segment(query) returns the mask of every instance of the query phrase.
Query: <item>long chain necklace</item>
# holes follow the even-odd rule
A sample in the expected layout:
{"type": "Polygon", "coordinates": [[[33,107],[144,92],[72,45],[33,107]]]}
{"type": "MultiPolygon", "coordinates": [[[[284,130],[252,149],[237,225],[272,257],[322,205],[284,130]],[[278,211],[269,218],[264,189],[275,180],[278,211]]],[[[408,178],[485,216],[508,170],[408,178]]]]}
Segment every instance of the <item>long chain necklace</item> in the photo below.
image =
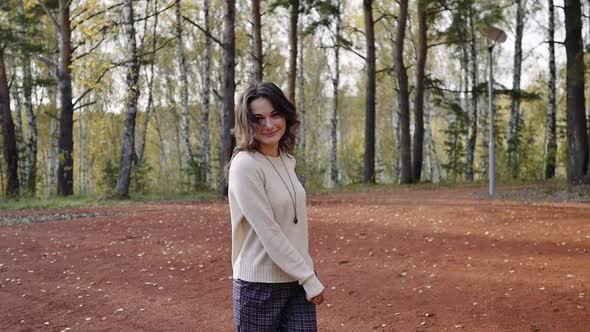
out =
{"type": "Polygon", "coordinates": [[[283,160],[282,156],[279,151],[279,156],[284,167],[287,172],[287,174],[293,190],[293,194],[291,194],[291,190],[289,188],[287,184],[273,163],[265,154],[261,152],[261,153],[267,160],[271,165],[283,183],[288,192],[290,197],[293,204],[294,212],[295,216],[294,219],[294,223],[297,224],[298,222],[296,206],[296,193],[294,185],[289,173],[289,171],[286,166],[283,160]]]}

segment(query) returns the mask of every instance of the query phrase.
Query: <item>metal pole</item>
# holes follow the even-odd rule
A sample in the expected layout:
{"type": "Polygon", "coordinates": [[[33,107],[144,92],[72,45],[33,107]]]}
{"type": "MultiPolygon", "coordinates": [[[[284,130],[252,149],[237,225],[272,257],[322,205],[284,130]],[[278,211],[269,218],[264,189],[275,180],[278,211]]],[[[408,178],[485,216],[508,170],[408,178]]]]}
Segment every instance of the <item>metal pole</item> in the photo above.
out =
{"type": "Polygon", "coordinates": [[[489,172],[489,196],[494,197],[496,193],[495,174],[495,166],[494,131],[494,115],[493,102],[494,98],[493,87],[493,67],[492,56],[494,45],[493,41],[488,47],[489,74],[488,85],[488,90],[489,126],[489,172]]]}

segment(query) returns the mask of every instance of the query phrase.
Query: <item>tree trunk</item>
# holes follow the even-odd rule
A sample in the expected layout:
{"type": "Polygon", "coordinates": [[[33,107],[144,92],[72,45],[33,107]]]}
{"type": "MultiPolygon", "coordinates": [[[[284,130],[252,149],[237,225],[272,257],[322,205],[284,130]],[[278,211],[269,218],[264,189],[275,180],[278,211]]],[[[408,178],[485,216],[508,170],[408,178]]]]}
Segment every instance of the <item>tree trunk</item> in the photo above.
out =
{"type": "Polygon", "coordinates": [[[364,178],[364,183],[375,183],[375,115],[376,93],[376,58],[375,41],[373,11],[373,0],[364,0],[363,5],[367,51],[366,59],[367,63],[367,73],[365,109],[365,131],[364,178]]]}
{"type": "Polygon", "coordinates": [[[137,163],[141,164],[143,161],[147,139],[148,126],[151,115],[154,110],[153,89],[154,78],[155,56],[157,45],[157,38],[158,14],[158,0],[154,0],[154,22],[152,28],[152,46],[151,50],[152,54],[152,58],[150,62],[149,73],[147,85],[148,91],[148,100],[146,108],[146,112],[144,121],[142,127],[140,144],[138,148],[137,159],[137,163]]]}
{"type": "Polygon", "coordinates": [[[160,147],[159,152],[160,150],[159,161],[159,179],[164,179],[164,174],[168,174],[168,172],[164,173],[164,171],[166,164],[166,142],[162,132],[162,128],[161,127],[159,118],[158,113],[155,113],[154,120],[155,118],[156,129],[158,136],[160,147]]]}
{"type": "Polygon", "coordinates": [[[58,186],[58,195],[65,196],[73,195],[73,187],[74,183],[73,174],[73,116],[74,108],[72,100],[72,85],[71,72],[72,58],[70,8],[70,1],[66,0],[59,0],[60,22],[60,31],[59,35],[60,45],[59,49],[60,55],[60,63],[57,72],[58,82],[60,93],[60,103],[61,107],[60,118],[59,137],[58,141],[59,151],[57,178],[58,186]]]}
{"type": "Polygon", "coordinates": [[[404,64],[403,55],[404,43],[408,12],[408,0],[400,0],[400,6],[395,41],[396,45],[395,50],[394,65],[398,78],[399,93],[398,91],[399,101],[400,127],[401,133],[400,141],[401,147],[401,174],[400,183],[404,184],[408,184],[412,183],[411,164],[411,152],[409,102],[408,78],[406,68],[404,64]]]}
{"type": "Polygon", "coordinates": [[[230,160],[235,144],[235,139],[231,132],[234,127],[235,120],[234,115],[235,74],[235,9],[236,7],[235,0],[225,0],[226,6],[226,11],[224,19],[224,49],[223,88],[223,112],[222,147],[219,177],[220,184],[219,189],[224,196],[227,196],[227,186],[224,175],[223,168],[230,160]]]}
{"type": "Polygon", "coordinates": [[[252,45],[253,49],[252,51],[254,66],[253,81],[259,82],[263,80],[263,54],[262,47],[261,24],[260,0],[252,0],[252,34],[253,38],[252,45]]]}
{"type": "Polygon", "coordinates": [[[467,181],[474,181],[474,166],[476,142],[477,137],[478,105],[478,94],[477,90],[478,82],[478,70],[477,47],[475,35],[475,28],[473,20],[474,12],[472,7],[469,8],[469,20],[471,39],[470,43],[471,69],[471,113],[469,118],[470,122],[470,132],[466,147],[466,158],[465,177],[467,181]]]}
{"type": "Polygon", "coordinates": [[[338,135],[338,117],[339,95],[340,71],[340,37],[342,21],[341,17],[342,5],[342,0],[336,0],[337,11],[334,41],[334,77],[332,78],[333,94],[333,106],[331,120],[331,170],[330,174],[332,185],[337,185],[339,181],[338,178],[337,157],[338,135]]]}
{"type": "Polygon", "coordinates": [[[34,196],[36,192],[37,170],[37,162],[38,136],[36,116],[32,107],[32,88],[31,61],[29,52],[26,46],[28,40],[25,17],[24,0],[19,0],[18,4],[19,24],[19,31],[21,46],[21,51],[23,71],[23,95],[24,107],[28,122],[28,159],[28,171],[26,176],[27,180],[26,186],[30,194],[34,196]]]}
{"type": "Polygon", "coordinates": [[[296,103],[296,91],[297,59],[298,53],[297,49],[298,45],[298,35],[299,5],[300,4],[299,0],[290,0],[291,5],[290,8],[289,36],[290,53],[289,60],[288,90],[288,96],[291,102],[294,104],[296,103]]]}
{"type": "MultiPolygon", "coordinates": [[[[78,144],[79,148],[78,159],[78,194],[86,194],[86,188],[85,186],[87,169],[86,160],[86,143],[88,115],[87,113],[81,110],[78,114],[78,120],[77,118],[78,128],[78,144]]],[[[81,100],[82,104],[85,100],[81,100]]]]}
{"type": "Polygon", "coordinates": [[[6,165],[6,177],[7,181],[6,192],[6,196],[15,197],[19,195],[18,161],[17,144],[14,124],[10,108],[10,99],[4,57],[4,46],[0,44],[0,113],[2,117],[3,152],[6,165]]]}
{"type": "Polygon", "coordinates": [[[299,134],[297,137],[297,143],[299,152],[298,155],[298,161],[300,172],[299,177],[304,188],[306,187],[307,173],[306,156],[307,120],[305,102],[305,96],[304,59],[303,55],[304,51],[304,38],[300,38],[301,44],[298,50],[299,63],[298,72],[298,90],[299,90],[297,106],[297,111],[299,114],[299,120],[301,121],[299,134]]]}
{"type": "Polygon", "coordinates": [[[53,196],[56,192],[56,179],[58,163],[59,147],[59,132],[57,116],[57,92],[54,87],[50,86],[48,88],[48,98],[50,102],[50,115],[49,138],[49,158],[47,174],[48,178],[45,194],[48,196],[53,196]]]}
{"type": "Polygon", "coordinates": [[[28,171],[27,158],[28,158],[27,147],[23,126],[23,116],[22,118],[23,108],[21,90],[16,80],[13,79],[16,77],[17,60],[15,56],[10,56],[7,58],[8,62],[8,66],[4,68],[13,68],[14,75],[10,80],[14,81],[9,87],[9,95],[11,95],[16,105],[13,120],[17,145],[19,184],[24,188],[26,188],[28,171]]]}
{"type": "Polygon", "coordinates": [[[204,5],[204,12],[205,30],[207,33],[205,41],[205,56],[203,62],[204,77],[203,90],[203,108],[201,116],[201,150],[198,156],[201,173],[200,178],[201,184],[206,185],[209,183],[210,157],[211,144],[209,138],[209,120],[210,108],[211,74],[212,46],[212,42],[208,34],[210,34],[209,9],[210,5],[209,0],[205,0],[204,5]]]}
{"type": "Polygon", "coordinates": [[[508,145],[507,149],[508,157],[508,164],[511,169],[512,175],[515,179],[519,177],[519,159],[518,154],[520,129],[521,125],[520,102],[520,86],[522,59],[522,43],[524,23],[524,15],[523,0],[517,0],[516,30],[514,59],[513,76],[513,94],[511,102],[511,107],[509,127],[508,145]]]}
{"type": "Polygon", "coordinates": [[[431,125],[432,111],[431,105],[429,102],[428,94],[425,98],[426,100],[425,121],[425,138],[430,166],[431,180],[434,184],[440,182],[440,164],[437,155],[435,144],[432,135],[432,129],[431,125]]]}
{"type": "Polygon", "coordinates": [[[414,183],[420,182],[422,169],[423,157],[424,125],[424,91],[425,69],[428,49],[427,48],[427,14],[426,10],[427,4],[427,0],[417,0],[418,31],[418,41],[417,58],[415,82],[415,93],[414,106],[415,118],[413,144],[412,167],[412,178],[414,183]]]}
{"type": "Polygon", "coordinates": [[[587,121],[585,111],[585,83],[584,79],[585,67],[583,56],[582,27],[581,14],[581,5],[580,0],[570,0],[564,2],[566,34],[565,44],[567,60],[567,76],[566,80],[567,100],[567,128],[568,182],[571,184],[576,184],[582,181],[584,176],[588,170],[588,158],[589,156],[588,145],[587,121]]]}
{"type": "Polygon", "coordinates": [[[182,29],[182,20],[180,0],[176,0],[176,28],[177,50],[177,57],[179,69],[181,90],[182,116],[182,138],[186,163],[188,169],[192,170],[193,180],[193,184],[195,188],[198,186],[198,176],[197,169],[190,143],[190,121],[189,104],[188,81],[187,66],[183,48],[182,29]]]}
{"type": "Polygon", "coordinates": [[[137,109],[137,102],[140,94],[138,85],[140,66],[138,59],[134,22],[134,16],[132,0],[124,0],[123,5],[123,13],[125,25],[124,27],[126,43],[126,83],[127,87],[125,100],[126,116],[124,124],[124,131],[121,160],[116,187],[118,195],[122,198],[129,198],[129,187],[132,167],[136,157],[134,146],[137,109]]]}
{"type": "Polygon", "coordinates": [[[553,0],[549,0],[548,5],[549,9],[548,26],[549,62],[549,79],[548,83],[549,97],[546,125],[547,129],[546,161],[545,174],[545,178],[549,179],[555,176],[557,150],[556,116],[556,74],[554,36],[555,29],[554,14],[554,5],[553,0]]]}

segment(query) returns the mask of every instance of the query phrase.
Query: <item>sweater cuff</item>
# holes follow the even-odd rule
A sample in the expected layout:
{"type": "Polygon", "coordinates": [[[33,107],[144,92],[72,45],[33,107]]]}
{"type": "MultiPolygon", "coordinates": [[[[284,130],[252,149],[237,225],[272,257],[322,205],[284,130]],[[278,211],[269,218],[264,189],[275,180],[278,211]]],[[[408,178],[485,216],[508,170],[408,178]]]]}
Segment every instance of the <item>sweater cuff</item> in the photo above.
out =
{"type": "Polygon", "coordinates": [[[309,302],[312,298],[320,294],[324,290],[324,286],[323,285],[315,274],[314,275],[306,280],[302,285],[306,293],[306,297],[309,302]]]}

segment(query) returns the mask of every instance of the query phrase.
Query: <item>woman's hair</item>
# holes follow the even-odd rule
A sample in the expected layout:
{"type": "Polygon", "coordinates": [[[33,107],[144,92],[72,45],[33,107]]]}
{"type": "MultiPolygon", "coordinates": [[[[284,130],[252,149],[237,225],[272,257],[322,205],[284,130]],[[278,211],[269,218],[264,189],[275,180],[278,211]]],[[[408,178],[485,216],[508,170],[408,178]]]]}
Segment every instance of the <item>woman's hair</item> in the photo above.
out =
{"type": "MultiPolygon", "coordinates": [[[[255,117],[250,108],[252,101],[259,98],[264,98],[271,102],[273,107],[286,121],[286,129],[284,134],[279,141],[279,150],[288,154],[294,155],[296,137],[300,123],[298,119],[294,105],[289,101],[280,88],[271,82],[266,81],[252,84],[245,89],[239,98],[235,116],[235,133],[237,140],[237,145],[232,154],[232,159],[240,151],[257,151],[259,148],[259,143],[255,138],[256,129],[258,122],[255,117]]],[[[231,158],[225,168],[226,180],[228,177],[228,172],[231,162],[231,158]]]]}

